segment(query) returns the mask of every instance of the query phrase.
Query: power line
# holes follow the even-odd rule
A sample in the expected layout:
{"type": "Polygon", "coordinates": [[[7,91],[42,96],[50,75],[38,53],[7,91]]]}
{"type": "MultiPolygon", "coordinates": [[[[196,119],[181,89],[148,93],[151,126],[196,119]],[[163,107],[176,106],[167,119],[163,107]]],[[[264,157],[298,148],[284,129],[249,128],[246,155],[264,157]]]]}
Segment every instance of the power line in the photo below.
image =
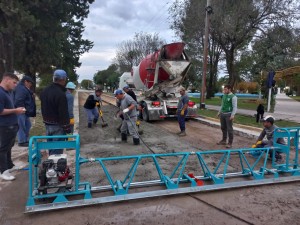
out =
{"type": "Polygon", "coordinates": [[[145,28],[143,29],[146,30],[147,30],[154,26],[154,25],[158,23],[159,19],[166,13],[165,8],[170,2],[169,0],[168,2],[167,2],[160,8],[159,12],[154,15],[149,21],[145,28]]]}

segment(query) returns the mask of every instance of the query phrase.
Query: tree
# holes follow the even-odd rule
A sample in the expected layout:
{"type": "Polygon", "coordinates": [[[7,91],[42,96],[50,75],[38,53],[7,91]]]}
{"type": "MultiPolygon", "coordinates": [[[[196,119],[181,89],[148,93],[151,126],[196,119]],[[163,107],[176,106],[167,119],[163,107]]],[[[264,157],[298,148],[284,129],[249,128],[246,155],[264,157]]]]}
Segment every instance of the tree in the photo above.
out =
{"type": "Polygon", "coordinates": [[[4,0],[0,2],[0,63],[0,77],[6,71],[14,71],[14,53],[16,49],[14,45],[14,38],[21,35],[24,31],[33,28],[35,23],[34,17],[26,9],[26,5],[23,1],[11,0],[4,0]]]}
{"type": "Polygon", "coordinates": [[[93,81],[86,79],[85,79],[81,81],[81,88],[88,89],[92,89],[94,86],[93,81]]]}
{"type": "Polygon", "coordinates": [[[80,55],[89,50],[93,44],[89,41],[82,38],[82,33],[84,30],[83,21],[87,16],[89,12],[89,5],[95,0],[77,0],[73,1],[69,0],[64,1],[54,0],[35,1],[25,0],[21,1],[15,0],[10,1],[6,0],[0,4],[0,17],[5,18],[5,23],[1,23],[0,30],[2,35],[8,33],[12,38],[10,43],[5,42],[3,38],[4,46],[11,46],[13,57],[7,59],[12,65],[10,69],[14,69],[27,74],[35,79],[36,74],[39,74],[42,78],[44,74],[52,73],[51,65],[57,68],[62,68],[67,71],[68,75],[73,81],[77,80],[78,76],[75,72],[75,68],[80,66],[79,59],[80,55]],[[6,27],[12,27],[13,29],[6,29],[6,27]],[[14,26],[17,25],[18,30],[14,26]]]}
{"type": "MultiPolygon", "coordinates": [[[[279,26],[288,26],[296,19],[295,12],[299,5],[298,1],[290,0],[272,0],[268,1],[258,0],[242,0],[238,1],[234,0],[219,0],[217,1],[212,1],[213,14],[211,15],[210,38],[214,40],[221,48],[225,55],[226,65],[229,76],[229,83],[234,86],[240,79],[240,75],[236,69],[239,59],[238,57],[241,53],[250,43],[256,36],[265,33],[270,27],[279,26]]],[[[199,1],[194,0],[184,1],[176,1],[173,7],[173,24],[172,28],[178,31],[177,33],[183,37],[186,36],[191,43],[202,42],[203,33],[203,25],[204,17],[203,13],[205,8],[205,0],[199,1]],[[202,27],[197,29],[194,26],[202,27]]]]}
{"type": "Polygon", "coordinates": [[[116,54],[115,61],[118,65],[121,73],[131,71],[132,66],[137,66],[143,58],[157,50],[160,49],[161,46],[165,44],[165,41],[159,37],[157,33],[153,34],[153,35],[141,32],[139,33],[135,33],[133,40],[131,40],[123,41],[122,43],[118,44],[116,54]]]}
{"type": "Polygon", "coordinates": [[[297,57],[297,53],[295,50],[299,40],[297,40],[298,34],[292,28],[288,27],[280,27],[276,26],[276,27],[270,29],[264,34],[259,38],[256,39],[253,45],[253,53],[256,64],[256,66],[262,69],[269,70],[273,69],[275,70],[279,70],[296,65],[297,63],[295,59],[297,57]]]}
{"type": "Polygon", "coordinates": [[[112,88],[110,89],[114,89],[117,88],[117,83],[118,85],[119,78],[121,75],[118,71],[118,67],[116,64],[112,64],[105,70],[99,71],[94,75],[93,79],[95,84],[98,85],[103,86],[101,87],[108,86],[112,88]]]}
{"type": "MultiPolygon", "coordinates": [[[[169,12],[171,15],[171,27],[180,38],[186,43],[187,53],[190,57],[196,72],[197,76],[189,75],[187,79],[190,83],[200,83],[202,72],[203,50],[204,42],[205,14],[206,0],[191,0],[189,1],[176,1],[169,10],[169,12]]],[[[217,89],[216,84],[218,77],[218,64],[222,57],[222,50],[218,44],[212,36],[209,40],[208,62],[209,62],[208,68],[207,79],[207,93],[206,97],[209,98],[213,96],[217,89]]]]}
{"type": "Polygon", "coordinates": [[[236,55],[238,51],[242,49],[250,43],[250,41],[254,39],[255,35],[259,35],[260,33],[264,33],[271,27],[275,25],[286,25],[291,23],[295,17],[293,4],[299,4],[292,0],[273,0],[269,1],[255,0],[250,1],[246,0],[237,1],[231,0],[224,0],[213,3],[214,13],[212,17],[212,27],[211,31],[215,36],[218,42],[221,46],[226,56],[226,64],[229,75],[229,82],[231,85],[235,85],[239,79],[239,75],[235,69],[236,55]]]}

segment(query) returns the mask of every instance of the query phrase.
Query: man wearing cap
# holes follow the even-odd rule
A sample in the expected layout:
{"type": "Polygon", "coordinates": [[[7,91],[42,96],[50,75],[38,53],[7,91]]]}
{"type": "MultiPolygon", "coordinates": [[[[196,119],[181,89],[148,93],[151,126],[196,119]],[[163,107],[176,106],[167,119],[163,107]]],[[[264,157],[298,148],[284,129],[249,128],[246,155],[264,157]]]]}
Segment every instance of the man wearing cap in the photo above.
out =
{"type": "MultiPolygon", "coordinates": [[[[68,112],[68,107],[67,100],[65,92],[67,91],[65,87],[67,78],[67,73],[63,70],[59,69],[54,71],[53,78],[53,83],[46,87],[42,92],[40,96],[41,102],[41,110],[43,119],[46,129],[46,135],[50,136],[57,135],[65,135],[71,133],[69,113],[68,112]]],[[[62,154],[64,149],[49,149],[49,155],[58,154],[62,154]]],[[[52,140],[55,141],[55,139],[52,140]]]]}
{"type": "Polygon", "coordinates": [[[74,106],[74,98],[73,93],[76,87],[76,85],[72,82],[68,82],[66,86],[67,91],[66,92],[66,96],[68,105],[68,109],[70,121],[71,132],[73,135],[74,129],[74,122],[75,124],[74,118],[74,114],[73,110],[74,106]]]}
{"type": "Polygon", "coordinates": [[[32,78],[29,76],[25,75],[21,80],[17,86],[14,92],[14,104],[16,108],[19,107],[24,107],[26,110],[25,114],[21,114],[17,115],[18,119],[18,123],[19,129],[17,134],[18,140],[18,146],[24,147],[28,147],[29,139],[29,133],[31,126],[30,116],[31,117],[35,117],[36,115],[36,111],[35,96],[31,90],[31,88],[34,82],[32,78]]]}
{"type": "Polygon", "coordinates": [[[185,88],[183,87],[182,86],[179,90],[181,96],[178,103],[177,108],[177,117],[180,129],[180,132],[176,134],[178,134],[180,136],[186,136],[186,135],[185,128],[186,130],[185,123],[185,118],[187,114],[188,110],[188,105],[189,99],[185,92],[185,88]]]}
{"type": "Polygon", "coordinates": [[[123,87],[123,91],[127,94],[130,95],[137,103],[137,99],[135,94],[134,91],[131,90],[128,85],[127,85],[123,87]]]}
{"type": "Polygon", "coordinates": [[[102,101],[101,96],[103,92],[102,89],[97,88],[95,91],[95,93],[89,95],[84,105],[84,108],[87,114],[88,120],[88,128],[92,128],[92,121],[95,125],[97,123],[99,116],[99,110],[102,104],[102,101]]]}
{"type": "MultiPolygon", "coordinates": [[[[274,124],[275,120],[271,115],[269,115],[265,117],[262,120],[264,128],[257,140],[255,145],[251,146],[254,148],[273,147],[274,145],[273,140],[274,130],[279,127],[274,124]],[[266,137],[266,140],[263,139],[266,137]]],[[[278,162],[282,160],[282,157],[278,151],[277,152],[276,150],[275,155],[276,162],[278,162]]],[[[286,144],[283,138],[278,138],[276,142],[280,144],[284,145],[286,144]]],[[[272,152],[273,154],[272,148],[269,152],[270,157],[272,157],[272,152]]]]}
{"type": "Polygon", "coordinates": [[[139,137],[137,131],[136,123],[137,117],[137,113],[136,109],[137,103],[132,97],[123,93],[122,90],[117,90],[115,93],[116,98],[119,100],[120,108],[122,112],[124,118],[122,122],[121,131],[121,137],[122,141],[127,142],[127,129],[129,133],[133,138],[133,144],[135,145],[139,145],[140,143],[139,137]]]}

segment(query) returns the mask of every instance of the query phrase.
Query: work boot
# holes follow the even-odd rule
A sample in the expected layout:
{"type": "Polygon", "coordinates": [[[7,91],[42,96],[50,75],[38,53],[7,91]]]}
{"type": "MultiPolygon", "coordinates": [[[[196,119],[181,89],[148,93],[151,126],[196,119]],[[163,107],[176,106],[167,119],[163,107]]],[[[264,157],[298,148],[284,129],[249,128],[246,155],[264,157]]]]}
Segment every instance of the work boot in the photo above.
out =
{"type": "Polygon", "coordinates": [[[138,138],[133,138],[133,144],[135,145],[139,145],[140,143],[140,139],[138,138]]]}
{"type": "Polygon", "coordinates": [[[125,133],[121,133],[121,139],[123,142],[127,142],[127,134],[125,133]]]}
{"type": "Polygon", "coordinates": [[[88,123],[88,128],[92,128],[92,123],[88,123]]]}
{"type": "Polygon", "coordinates": [[[183,131],[179,134],[177,135],[181,136],[186,136],[186,132],[184,131],[183,131]]]}
{"type": "Polygon", "coordinates": [[[10,174],[9,170],[6,170],[2,173],[0,173],[0,178],[4,179],[2,180],[11,181],[15,179],[15,177],[14,176],[10,174]]]}
{"type": "Polygon", "coordinates": [[[121,134],[121,129],[122,123],[117,127],[117,129],[121,134]]]}
{"type": "Polygon", "coordinates": [[[222,140],[218,142],[217,141],[217,145],[226,145],[226,140],[222,140]]]}
{"type": "Polygon", "coordinates": [[[98,120],[99,119],[93,119],[93,123],[96,124],[98,120]]]}

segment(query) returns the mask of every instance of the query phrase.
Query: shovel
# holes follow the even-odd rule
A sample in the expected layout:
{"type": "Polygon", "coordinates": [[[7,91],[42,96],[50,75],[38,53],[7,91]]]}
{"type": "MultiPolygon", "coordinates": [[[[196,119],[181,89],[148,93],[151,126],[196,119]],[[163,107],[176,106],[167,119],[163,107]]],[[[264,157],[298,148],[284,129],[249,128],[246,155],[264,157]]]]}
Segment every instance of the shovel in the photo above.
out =
{"type": "Polygon", "coordinates": [[[109,125],[104,121],[103,117],[103,113],[101,109],[100,108],[99,113],[100,117],[102,121],[102,125],[100,126],[105,127],[109,125]]]}

